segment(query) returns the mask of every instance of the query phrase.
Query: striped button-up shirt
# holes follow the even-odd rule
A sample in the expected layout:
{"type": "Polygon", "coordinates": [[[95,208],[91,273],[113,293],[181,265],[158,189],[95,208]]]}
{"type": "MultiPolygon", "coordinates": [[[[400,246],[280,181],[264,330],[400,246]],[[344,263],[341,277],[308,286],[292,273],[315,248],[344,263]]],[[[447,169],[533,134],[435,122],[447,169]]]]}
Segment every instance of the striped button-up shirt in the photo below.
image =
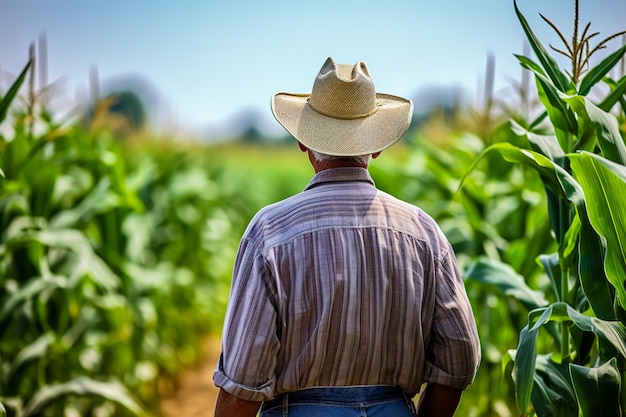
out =
{"type": "Polygon", "coordinates": [[[222,339],[222,351],[213,377],[215,385],[244,400],[260,401],[270,399],[280,394],[310,387],[331,386],[396,385],[413,397],[427,381],[463,389],[472,382],[480,362],[480,348],[474,318],[451,246],[435,222],[420,209],[377,189],[367,170],[362,168],[334,168],[317,173],[302,193],[262,209],[252,220],[242,238],[236,259],[222,339]]]}

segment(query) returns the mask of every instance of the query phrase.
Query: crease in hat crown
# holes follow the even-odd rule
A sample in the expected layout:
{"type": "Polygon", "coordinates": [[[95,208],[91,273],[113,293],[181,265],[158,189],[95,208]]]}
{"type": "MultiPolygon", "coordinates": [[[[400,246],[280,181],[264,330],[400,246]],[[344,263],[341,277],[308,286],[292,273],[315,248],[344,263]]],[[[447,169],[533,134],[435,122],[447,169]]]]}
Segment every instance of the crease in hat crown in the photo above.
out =
{"type": "Polygon", "coordinates": [[[309,149],[328,155],[343,156],[367,155],[383,150],[400,140],[409,127],[412,118],[413,106],[412,100],[393,95],[376,92],[368,68],[364,62],[358,61],[355,65],[337,64],[329,56],[319,71],[310,94],[279,92],[272,95],[270,104],[272,112],[277,121],[297,140],[309,149]]]}
{"type": "Polygon", "coordinates": [[[308,105],[317,112],[326,116],[341,119],[357,119],[369,116],[376,112],[378,108],[374,83],[364,62],[360,61],[354,65],[340,64],[335,63],[332,58],[328,58],[316,77],[313,88],[308,100],[308,105]]]}

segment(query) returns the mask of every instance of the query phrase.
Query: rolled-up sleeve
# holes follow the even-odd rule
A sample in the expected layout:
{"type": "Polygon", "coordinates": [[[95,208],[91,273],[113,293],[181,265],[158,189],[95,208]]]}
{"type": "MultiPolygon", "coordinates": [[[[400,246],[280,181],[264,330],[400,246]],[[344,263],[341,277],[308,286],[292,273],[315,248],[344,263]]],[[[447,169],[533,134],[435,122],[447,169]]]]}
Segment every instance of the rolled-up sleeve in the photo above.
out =
{"type": "Polygon", "coordinates": [[[435,275],[436,297],[433,321],[433,328],[427,354],[427,362],[425,368],[425,378],[427,382],[439,384],[459,389],[466,389],[473,381],[481,361],[480,345],[475,320],[462,278],[451,247],[440,261],[435,275]]]}
{"type": "Polygon", "coordinates": [[[276,331],[276,322],[275,293],[269,280],[262,253],[245,237],[241,242],[235,263],[231,288],[222,337],[222,350],[213,377],[214,384],[240,399],[251,401],[262,401],[272,398],[275,388],[275,372],[279,343],[276,331]]]}

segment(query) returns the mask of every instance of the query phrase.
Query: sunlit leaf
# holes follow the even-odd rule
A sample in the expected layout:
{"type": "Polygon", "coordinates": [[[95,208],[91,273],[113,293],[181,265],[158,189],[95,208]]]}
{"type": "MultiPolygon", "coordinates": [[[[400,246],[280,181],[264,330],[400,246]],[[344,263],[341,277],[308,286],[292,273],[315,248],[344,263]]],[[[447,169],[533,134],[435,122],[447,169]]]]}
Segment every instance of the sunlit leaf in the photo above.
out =
{"type": "Polygon", "coordinates": [[[17,370],[23,366],[34,360],[45,357],[48,352],[50,347],[54,340],[54,334],[49,332],[41,335],[36,340],[24,347],[10,364],[10,366],[4,378],[5,382],[9,382],[17,370]]]}
{"type": "Polygon", "coordinates": [[[535,310],[529,314],[529,325],[531,330],[537,330],[541,327],[552,321],[563,322],[567,322],[571,321],[575,326],[584,331],[593,332],[599,339],[601,343],[605,344],[614,353],[621,356],[626,360],[626,327],[621,322],[601,320],[595,317],[586,316],[576,310],[571,306],[562,302],[557,302],[548,307],[535,310]]]}
{"type": "Polygon", "coordinates": [[[622,198],[626,195],[626,167],[616,164],[597,155],[585,152],[570,156],[573,171],[584,190],[586,198],[589,219],[594,229],[606,240],[606,251],[605,266],[606,276],[616,289],[621,305],[626,309],[626,198],[622,198]]]}
{"type": "Polygon", "coordinates": [[[30,281],[5,299],[1,310],[0,311],[0,323],[6,320],[14,309],[21,304],[35,297],[43,291],[50,288],[57,287],[62,287],[66,286],[66,279],[63,277],[55,277],[52,279],[41,279],[41,277],[34,277],[30,281]]]}
{"type": "Polygon", "coordinates": [[[555,59],[550,55],[536,36],[525,18],[519,9],[515,0],[514,3],[514,8],[523,30],[532,48],[540,62],[542,67],[554,84],[558,87],[560,91],[566,91],[569,84],[566,76],[561,72],[555,59]]]}
{"type": "Polygon", "coordinates": [[[144,410],[134,398],[129,394],[124,386],[117,382],[104,382],[98,381],[85,377],[78,377],[67,382],[48,385],[44,386],[37,391],[26,405],[23,412],[22,416],[27,417],[37,415],[48,405],[53,402],[67,397],[71,395],[82,396],[97,396],[109,401],[116,403],[124,407],[136,416],[147,416],[144,410]]]}
{"type": "Polygon", "coordinates": [[[598,105],[599,108],[605,111],[610,111],[613,106],[622,99],[626,93],[626,76],[623,76],[616,84],[610,83],[611,91],[607,95],[598,105]]]}
{"type": "Polygon", "coordinates": [[[579,94],[585,97],[589,92],[597,83],[601,81],[604,76],[609,73],[622,58],[626,52],[626,45],[624,45],[617,50],[603,59],[599,64],[590,69],[580,83],[579,94]]]}
{"type": "Polygon", "coordinates": [[[18,77],[11,86],[5,95],[1,98],[0,103],[0,124],[5,119],[9,108],[11,103],[17,94],[26,77],[27,73],[33,62],[31,58],[28,62],[18,77]]]}
{"type": "Polygon", "coordinates": [[[32,234],[29,238],[45,246],[55,248],[66,248],[72,251],[76,256],[77,262],[75,265],[77,275],[88,274],[96,283],[109,290],[117,287],[119,283],[119,277],[114,273],[106,262],[96,254],[85,236],[81,231],[72,229],[46,229],[32,234]]]}
{"type": "Polygon", "coordinates": [[[560,267],[564,268],[570,268],[575,262],[578,255],[578,243],[580,234],[581,224],[578,217],[574,216],[569,225],[569,228],[565,231],[565,235],[561,243],[560,267]]]}
{"type": "Polygon", "coordinates": [[[545,108],[563,150],[567,150],[567,135],[576,134],[578,130],[577,123],[574,113],[569,109],[567,105],[561,98],[561,93],[558,87],[546,76],[544,72],[538,69],[537,65],[531,65],[531,61],[527,58],[518,56],[524,67],[530,70],[534,73],[537,86],[537,90],[539,98],[545,108]]]}
{"type": "Polygon", "coordinates": [[[530,403],[531,393],[533,389],[535,370],[535,364],[537,356],[537,347],[536,347],[538,328],[530,328],[527,326],[521,330],[515,357],[515,362],[513,370],[513,378],[516,388],[516,403],[522,415],[526,415],[530,407],[530,403]]]}
{"type": "Polygon", "coordinates": [[[111,182],[110,178],[104,177],[98,183],[81,202],[70,209],[61,211],[55,215],[50,220],[51,227],[59,229],[75,227],[79,227],[81,223],[90,220],[95,215],[107,212],[113,208],[121,206],[120,198],[111,190],[111,182]]]}
{"type": "Polygon", "coordinates": [[[597,317],[604,320],[614,320],[615,316],[613,308],[613,294],[606,276],[604,268],[604,258],[605,248],[600,237],[590,223],[586,210],[582,209],[578,211],[578,217],[581,222],[580,236],[578,249],[579,251],[578,270],[581,285],[589,303],[597,317]]]}
{"type": "Polygon", "coordinates": [[[493,259],[483,258],[473,263],[465,272],[464,278],[474,280],[488,285],[492,285],[496,287],[506,295],[513,297],[521,302],[529,311],[539,307],[547,305],[547,301],[541,292],[532,290],[525,282],[523,277],[508,265],[493,259]]]}
{"type": "Polygon", "coordinates": [[[526,138],[530,145],[532,150],[540,153],[553,161],[559,161],[566,155],[559,145],[557,138],[553,135],[544,135],[533,132],[526,129],[517,123],[513,121],[511,123],[512,130],[517,134],[526,138]]]}
{"type": "Polygon", "coordinates": [[[598,416],[609,417],[621,417],[620,406],[620,373],[617,368],[617,359],[613,358],[597,367],[588,368],[574,364],[570,364],[570,371],[573,384],[583,417],[594,417],[598,416]]]}
{"type": "Polygon", "coordinates": [[[570,96],[562,95],[563,98],[580,117],[586,119],[594,126],[598,144],[602,152],[602,156],[614,162],[626,165],[626,146],[620,132],[618,121],[614,115],[601,109],[591,102],[588,98],[581,96],[570,96]]]}
{"type": "Polygon", "coordinates": [[[552,321],[561,322],[571,322],[582,331],[591,332],[597,336],[599,340],[608,350],[612,354],[617,354],[626,360],[626,328],[622,323],[615,321],[604,321],[594,317],[585,316],[564,302],[558,302],[547,307],[534,310],[529,315],[529,323],[520,333],[519,343],[515,356],[515,363],[513,372],[514,380],[517,390],[517,404],[522,415],[528,411],[531,394],[533,389],[537,356],[537,338],[539,330],[552,321]]]}
{"type": "Polygon", "coordinates": [[[507,143],[499,143],[491,146],[481,153],[474,163],[466,172],[458,189],[462,187],[465,180],[483,157],[487,154],[493,152],[497,153],[508,162],[517,163],[532,168],[535,172],[539,174],[545,185],[559,195],[575,204],[579,204],[584,201],[584,195],[581,188],[571,175],[558,165],[545,156],[540,153],[520,148],[507,143]]]}

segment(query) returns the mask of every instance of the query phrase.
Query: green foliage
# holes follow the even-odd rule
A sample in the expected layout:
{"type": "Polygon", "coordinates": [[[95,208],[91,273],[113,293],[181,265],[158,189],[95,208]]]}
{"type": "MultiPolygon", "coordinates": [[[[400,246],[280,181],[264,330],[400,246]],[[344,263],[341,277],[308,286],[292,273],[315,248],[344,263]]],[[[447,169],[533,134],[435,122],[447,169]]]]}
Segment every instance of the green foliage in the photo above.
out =
{"type": "Polygon", "coordinates": [[[597,367],[590,368],[572,364],[570,366],[570,370],[574,387],[581,409],[581,416],[588,417],[599,415],[608,416],[620,416],[619,406],[620,388],[621,383],[620,378],[620,373],[617,368],[615,358],[597,367]]]}
{"type": "Polygon", "coordinates": [[[52,402],[57,399],[66,397],[71,395],[88,396],[98,396],[119,404],[129,410],[134,415],[141,416],[145,416],[146,414],[134,399],[128,394],[123,386],[116,382],[112,382],[106,383],[93,380],[83,377],[78,377],[74,379],[63,383],[47,385],[38,390],[28,402],[21,415],[25,417],[37,415],[52,402]]]}
{"type": "Polygon", "coordinates": [[[25,79],[29,70],[32,65],[32,59],[26,65],[18,77],[11,86],[8,91],[5,95],[0,101],[0,124],[4,121],[7,115],[9,107],[17,94],[25,79]]]}
{"type": "Polygon", "coordinates": [[[466,271],[464,277],[467,279],[472,279],[484,285],[491,285],[496,287],[503,293],[520,301],[527,310],[534,310],[546,306],[548,302],[544,297],[543,293],[532,289],[527,285],[522,276],[518,274],[508,265],[492,259],[486,258],[473,263],[466,271]]]}
{"type": "MultiPolygon", "coordinates": [[[[26,112],[11,106],[12,137],[0,137],[0,231],[0,402],[10,417],[71,415],[147,415],[147,410],[156,411],[164,380],[175,380],[180,371],[200,359],[204,336],[220,330],[228,292],[230,273],[239,237],[259,203],[250,199],[245,192],[247,178],[212,156],[210,149],[150,142],[122,144],[106,130],[86,130],[81,125],[63,126],[44,114],[34,114],[32,102],[26,112]]],[[[27,73],[30,62],[1,102],[1,109],[8,109],[27,73]]],[[[265,198],[277,198],[281,191],[277,190],[265,198]]]]}
{"type": "MultiPolygon", "coordinates": [[[[537,60],[518,55],[519,63],[535,76],[537,94],[546,112],[535,120],[511,122],[511,131],[516,143],[496,143],[486,148],[465,175],[464,182],[476,176],[484,159],[497,155],[503,160],[534,172],[542,184],[556,252],[527,251],[525,257],[536,260],[543,270],[542,278],[517,272],[515,265],[503,266],[496,260],[477,259],[468,270],[467,277],[473,281],[495,286],[504,294],[517,298],[528,312],[528,321],[521,329],[516,349],[503,358],[504,368],[512,359],[517,408],[522,415],[536,414],[544,416],[598,415],[598,401],[602,401],[602,415],[624,416],[626,399],[620,387],[626,371],[626,306],[624,302],[626,287],[626,209],[622,197],[626,191],[626,147],[618,118],[623,116],[624,106],[619,117],[610,112],[615,104],[624,102],[624,79],[612,80],[607,75],[626,53],[626,46],[619,48],[585,72],[583,67],[589,63],[588,59],[581,60],[581,53],[565,53],[574,59],[572,72],[562,72],[556,61],[543,46],[514,2],[515,10],[537,60]],[[609,93],[597,103],[587,96],[601,82],[609,86],[609,93]],[[549,303],[540,305],[530,303],[532,291],[543,291],[549,303]]],[[[584,32],[581,40],[577,39],[576,27],[572,45],[567,45],[570,52],[589,41],[584,32]]],[[[586,52],[590,55],[605,45],[611,37],[601,42],[600,47],[586,52]]],[[[578,2],[576,2],[576,26],[578,17],[578,2]]]]}
{"type": "MultiPolygon", "coordinates": [[[[585,193],[589,202],[586,206],[587,212],[590,222],[593,227],[606,243],[605,260],[606,277],[615,289],[622,308],[626,310],[626,201],[622,198],[615,197],[626,195],[626,166],[613,163],[597,155],[583,152],[570,157],[572,168],[585,193]]],[[[590,299],[593,294],[587,295],[590,299]]]]}

